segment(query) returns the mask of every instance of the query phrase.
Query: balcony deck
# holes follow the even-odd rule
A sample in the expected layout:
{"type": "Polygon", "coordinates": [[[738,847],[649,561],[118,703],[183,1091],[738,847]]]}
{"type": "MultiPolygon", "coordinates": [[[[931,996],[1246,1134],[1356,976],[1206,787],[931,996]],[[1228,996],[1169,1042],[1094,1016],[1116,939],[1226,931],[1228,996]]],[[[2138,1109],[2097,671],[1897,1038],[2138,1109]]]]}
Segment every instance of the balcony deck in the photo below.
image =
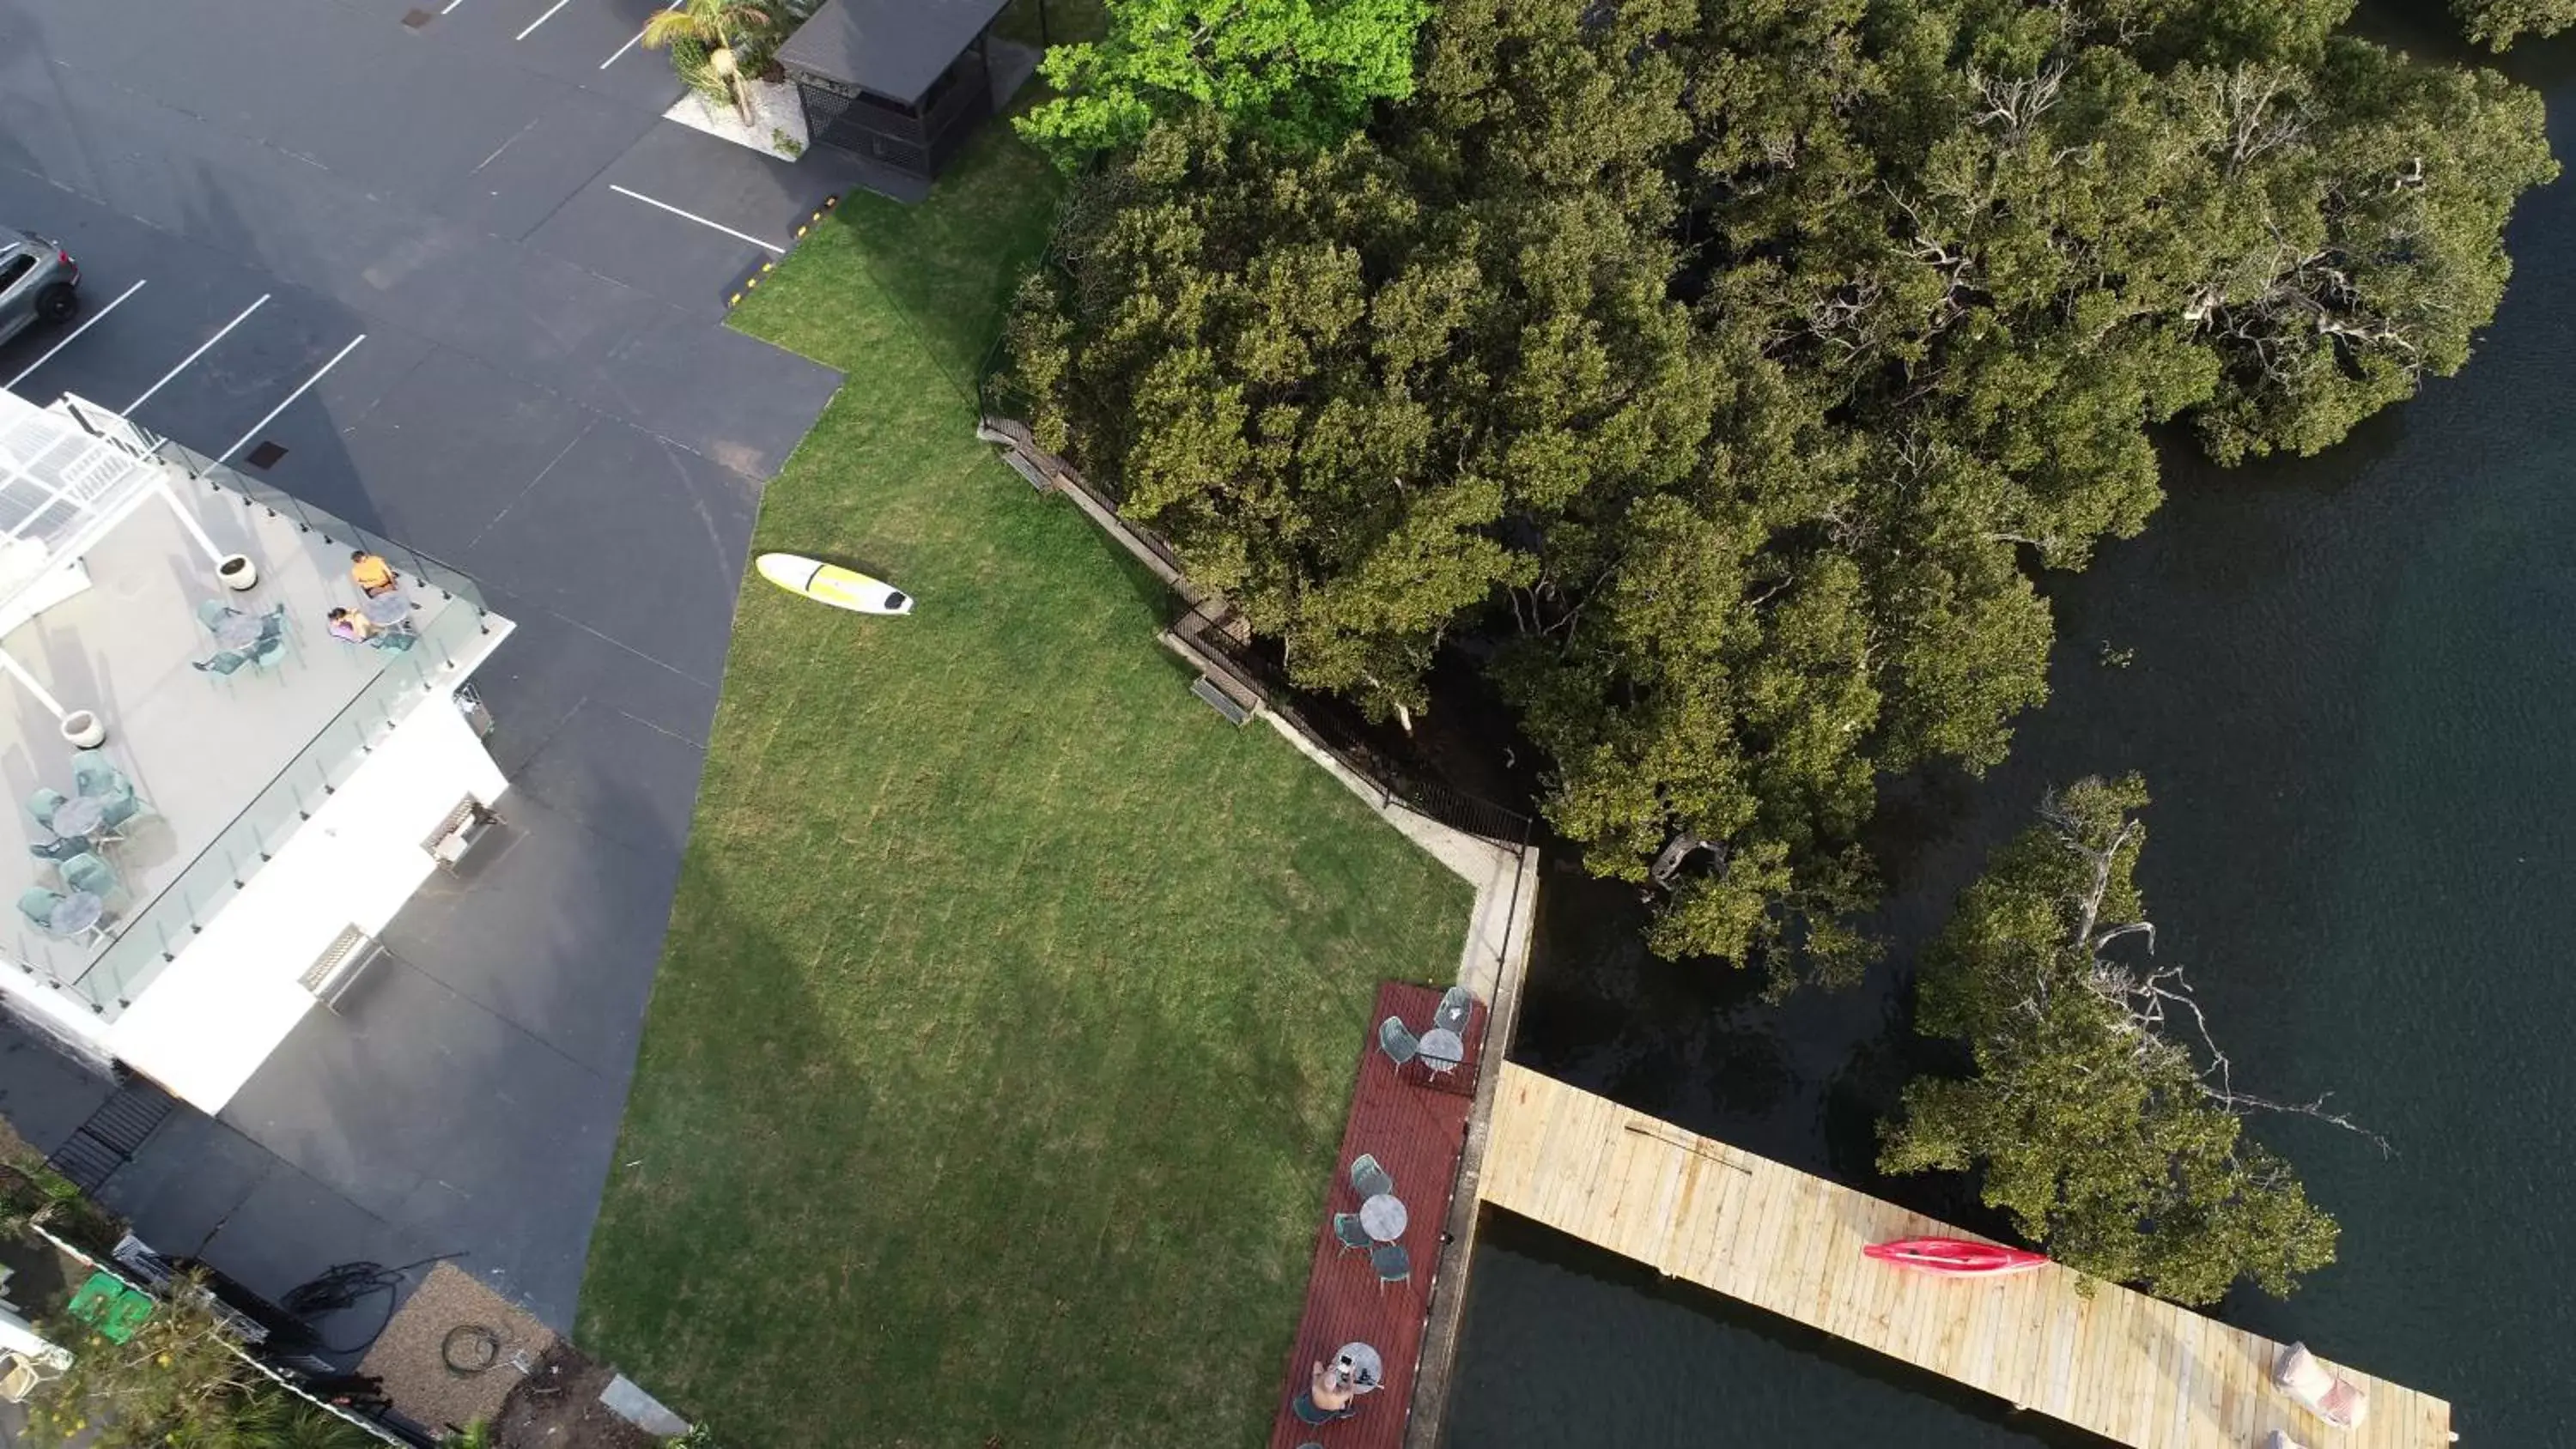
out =
{"type": "MultiPolygon", "coordinates": [[[[0,644],[66,708],[96,711],[109,732],[99,754],[131,778],[151,809],[102,852],[120,878],[103,941],[84,945],[47,936],[11,910],[0,949],[112,1018],[157,966],[333,784],[476,643],[484,625],[478,603],[418,577],[395,557],[422,641],[406,653],[383,652],[330,637],[327,610],[361,601],[347,573],[352,547],[373,542],[306,511],[282,513],[252,495],[247,482],[172,448],[161,467],[173,495],[221,551],[245,553],[258,567],[257,587],[237,594],[219,586],[210,560],[163,497],[147,496],[81,555],[91,585],[12,630],[0,644]],[[290,651],[277,666],[215,677],[191,667],[219,647],[195,613],[210,598],[254,614],[284,605],[290,651]]],[[[53,864],[30,857],[27,846],[51,838],[22,807],[31,791],[46,786],[71,795],[73,755],[52,714],[22,686],[0,679],[0,780],[15,807],[0,811],[0,861],[17,863],[9,898],[29,886],[61,887],[53,864]]]]}
{"type": "MultiPolygon", "coordinates": [[[[1376,1048],[1375,1024],[1392,1014],[1418,1027],[1430,1018],[1442,995],[1434,988],[1391,981],[1381,983],[1363,1038],[1353,1099],[1318,1231],[1304,1309],[1289,1359],[1268,1445],[1283,1449],[1319,1442],[1341,1449],[1396,1449],[1405,1438],[1437,1266],[1470,1112],[1478,1062],[1474,1056],[1445,1079],[1434,1079],[1418,1065],[1397,1069],[1376,1048]],[[1348,1177],[1352,1161],[1366,1152],[1390,1173],[1409,1214],[1402,1242],[1411,1258],[1412,1278],[1382,1286],[1365,1253],[1344,1249],[1332,1229],[1332,1213],[1356,1211],[1360,1203],[1348,1177]],[[1289,1404],[1309,1383],[1312,1366],[1354,1340],[1378,1348],[1387,1374],[1383,1388],[1358,1397],[1356,1417],[1321,1428],[1300,1423],[1289,1404]]],[[[1485,1005],[1479,1002],[1464,1036],[1471,1043],[1482,1041],[1485,1005]]]]}

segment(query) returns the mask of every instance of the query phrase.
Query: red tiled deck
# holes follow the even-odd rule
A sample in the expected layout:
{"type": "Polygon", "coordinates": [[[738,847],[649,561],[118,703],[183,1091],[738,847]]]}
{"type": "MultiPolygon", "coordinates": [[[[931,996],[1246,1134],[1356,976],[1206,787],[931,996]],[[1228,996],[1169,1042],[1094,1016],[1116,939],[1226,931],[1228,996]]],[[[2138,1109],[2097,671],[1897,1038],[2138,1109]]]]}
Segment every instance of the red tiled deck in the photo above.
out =
{"type": "Polygon", "coordinates": [[[1486,1007],[1480,1001],[1463,1036],[1470,1059],[1436,1085],[1418,1064],[1398,1072],[1376,1046],[1376,1025],[1390,1014],[1400,1017],[1417,1034],[1425,1028],[1442,993],[1429,987],[1384,981],[1371,1014],[1349,1115],[1323,1211],[1319,1216],[1305,1309],[1286,1369],[1270,1443],[1273,1449],[1294,1449],[1313,1441],[1332,1449],[1397,1449],[1403,1439],[1440,1249],[1472,1101],[1486,1007]],[[1402,1243],[1412,1259],[1412,1280],[1380,1286],[1364,1252],[1343,1249],[1331,1229],[1331,1214],[1357,1211],[1358,1197],[1349,1183],[1349,1165],[1361,1153],[1372,1154],[1391,1175],[1409,1220],[1402,1243]],[[1287,1406],[1308,1384],[1312,1365],[1353,1340],[1376,1346],[1386,1366],[1386,1385],[1355,1400],[1358,1416],[1321,1427],[1301,1424],[1287,1406]]]}

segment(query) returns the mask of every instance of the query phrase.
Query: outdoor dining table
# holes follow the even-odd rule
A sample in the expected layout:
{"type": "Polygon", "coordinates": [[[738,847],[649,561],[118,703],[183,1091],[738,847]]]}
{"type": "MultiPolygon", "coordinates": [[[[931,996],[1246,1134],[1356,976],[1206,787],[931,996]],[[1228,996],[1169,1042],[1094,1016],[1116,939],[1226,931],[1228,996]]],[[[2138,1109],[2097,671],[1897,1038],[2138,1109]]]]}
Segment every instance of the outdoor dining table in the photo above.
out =
{"type": "Polygon", "coordinates": [[[58,936],[76,937],[95,929],[103,915],[104,903],[102,896],[86,892],[73,892],[66,895],[53,906],[48,919],[49,929],[58,936]]]}
{"type": "Polygon", "coordinates": [[[1354,1341],[1343,1345],[1336,1353],[1334,1362],[1345,1367],[1354,1386],[1363,1392],[1372,1392],[1384,1386],[1384,1368],[1382,1358],[1378,1350],[1366,1342],[1354,1341]]]}
{"type": "Polygon", "coordinates": [[[408,627],[411,608],[409,600],[397,590],[364,597],[358,610],[370,623],[383,627],[408,627]]]}
{"type": "Polygon", "coordinates": [[[1462,1039],[1456,1031],[1445,1028],[1433,1028],[1419,1037],[1418,1054],[1426,1063],[1443,1070],[1454,1068],[1463,1063],[1465,1052],[1462,1039]]]}
{"type": "Polygon", "coordinates": [[[1408,1211],[1404,1203],[1391,1193],[1381,1193],[1368,1198],[1361,1203],[1358,1215],[1363,1228],[1373,1240],[1382,1243],[1392,1243],[1402,1238],[1408,1224],[1408,1211]]]}
{"type": "Polygon", "coordinates": [[[104,825],[103,814],[106,802],[98,797],[80,796],[67,800],[55,808],[49,826],[58,838],[87,838],[96,835],[104,825]]]}
{"type": "Polygon", "coordinates": [[[246,650],[258,644],[262,638],[264,621],[259,615],[234,611],[225,615],[212,631],[219,645],[228,650],[246,650]]]}

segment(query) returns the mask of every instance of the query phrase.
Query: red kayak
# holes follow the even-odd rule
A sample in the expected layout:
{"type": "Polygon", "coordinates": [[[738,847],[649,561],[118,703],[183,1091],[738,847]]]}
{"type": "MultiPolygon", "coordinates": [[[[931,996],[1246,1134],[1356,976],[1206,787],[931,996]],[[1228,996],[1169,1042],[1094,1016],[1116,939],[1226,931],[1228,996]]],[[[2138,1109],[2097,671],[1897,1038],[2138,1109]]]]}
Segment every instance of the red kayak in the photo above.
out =
{"type": "Polygon", "coordinates": [[[2030,1271],[2048,1263],[2044,1255],[1983,1242],[1943,1238],[1915,1238],[1864,1246],[1864,1254],[1877,1260],[1946,1276],[1975,1277],[2001,1276],[2030,1271]]]}

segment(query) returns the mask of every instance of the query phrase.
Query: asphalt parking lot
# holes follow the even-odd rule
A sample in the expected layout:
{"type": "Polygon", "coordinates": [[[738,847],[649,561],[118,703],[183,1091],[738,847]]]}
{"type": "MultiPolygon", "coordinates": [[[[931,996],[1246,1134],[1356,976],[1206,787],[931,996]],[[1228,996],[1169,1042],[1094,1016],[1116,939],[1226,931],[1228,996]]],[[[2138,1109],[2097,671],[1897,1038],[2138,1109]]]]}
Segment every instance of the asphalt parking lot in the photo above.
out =
{"type": "MultiPolygon", "coordinates": [[[[475,576],[520,630],[477,680],[500,723],[494,751],[514,782],[507,847],[466,882],[435,882],[386,933],[398,960],[346,1016],[310,1019],[218,1120],[175,1116],[103,1193],[163,1251],[195,1254],[271,1295],[350,1258],[397,1263],[444,1252],[558,1326],[569,1326],[689,820],[759,493],[840,381],[832,372],[722,328],[724,299],[825,197],[877,179],[824,152],[790,166],[659,119],[681,92],[662,57],[632,44],[652,0],[339,0],[0,0],[0,220],[62,240],[83,268],[84,311],[0,348],[0,381],[35,401],[76,393],[475,576]]],[[[66,1136],[105,1090],[21,1038],[0,1043],[0,1111],[41,1147],[66,1136]]]]}

